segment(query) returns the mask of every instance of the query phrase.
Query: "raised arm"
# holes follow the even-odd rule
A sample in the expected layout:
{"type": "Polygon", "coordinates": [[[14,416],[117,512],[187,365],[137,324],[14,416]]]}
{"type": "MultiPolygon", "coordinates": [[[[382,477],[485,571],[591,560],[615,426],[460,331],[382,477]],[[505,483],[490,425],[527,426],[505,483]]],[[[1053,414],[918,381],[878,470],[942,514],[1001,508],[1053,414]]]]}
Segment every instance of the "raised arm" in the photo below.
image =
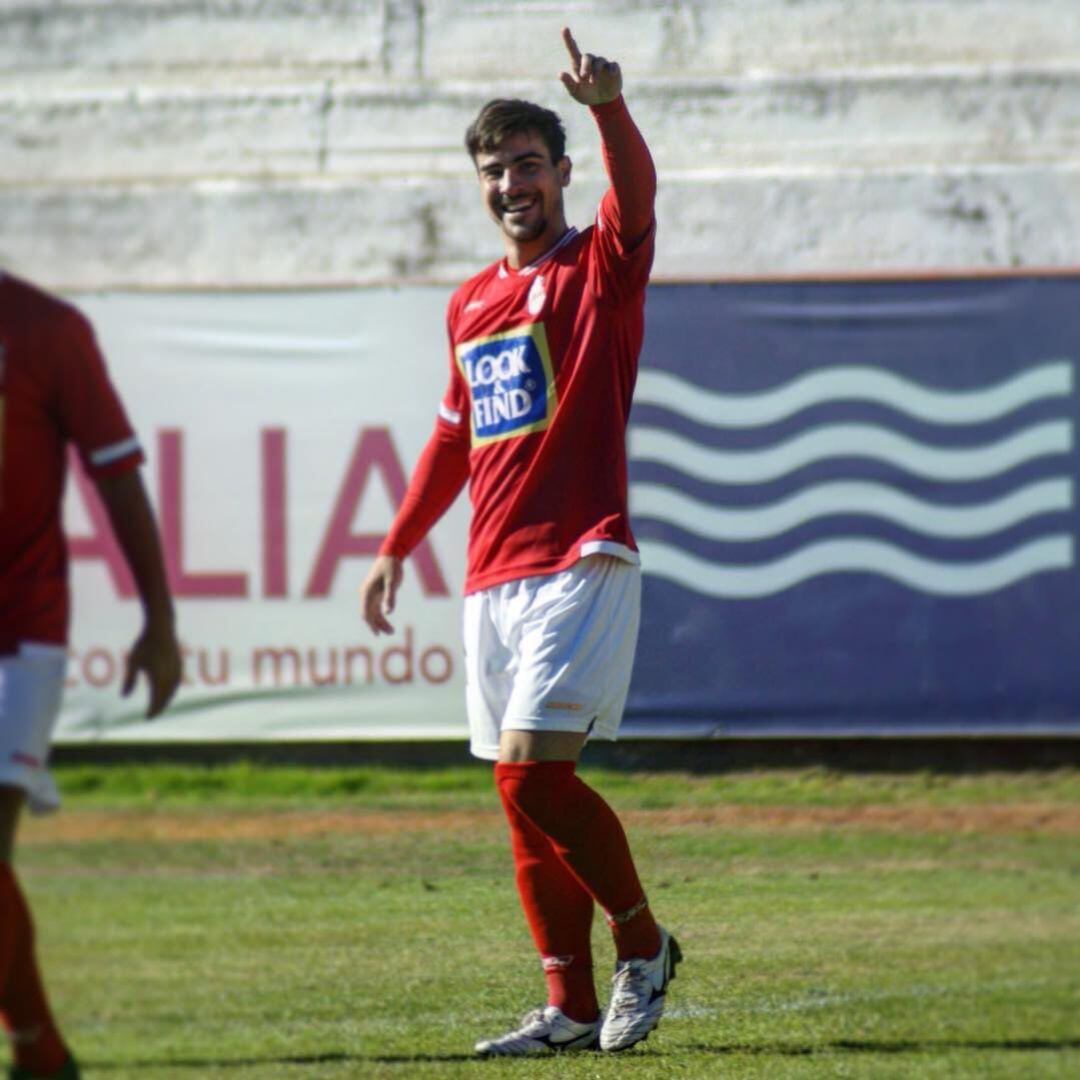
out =
{"type": "Polygon", "coordinates": [[[624,251],[632,250],[653,228],[656,187],[656,171],[649,151],[622,98],[623,79],[619,64],[594,54],[581,52],[569,28],[563,28],[563,39],[569,53],[571,70],[562,72],[560,78],[571,97],[591,110],[600,130],[603,159],[614,199],[614,224],[624,251]]]}

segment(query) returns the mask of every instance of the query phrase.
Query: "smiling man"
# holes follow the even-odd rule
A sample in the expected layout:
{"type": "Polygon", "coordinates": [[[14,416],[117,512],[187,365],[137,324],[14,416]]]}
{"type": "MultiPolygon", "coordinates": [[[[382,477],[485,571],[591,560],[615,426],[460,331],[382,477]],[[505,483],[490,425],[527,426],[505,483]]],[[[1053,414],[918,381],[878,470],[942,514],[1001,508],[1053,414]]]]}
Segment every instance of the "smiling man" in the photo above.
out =
{"type": "Polygon", "coordinates": [[[486,104],[465,135],[485,207],[501,231],[506,256],[459,287],[449,303],[450,376],[435,429],[362,592],[365,618],[375,633],[387,633],[405,558],[469,482],[472,507],[465,600],[465,665],[472,754],[495,762],[495,780],[509,822],[518,891],[545,971],[549,1001],[511,1032],[477,1043],[478,1054],[508,1056],[578,1049],[623,1050],[646,1038],[660,1020],[668,984],[682,955],[674,939],[654,921],[619,820],[604,800],[575,774],[586,738],[615,738],[628,690],[639,623],[641,572],[628,517],[625,436],[644,328],[644,296],[653,257],[655,173],[649,152],[624,103],[619,65],[580,51],[568,29],[562,31],[572,67],[560,77],[571,98],[590,109],[598,127],[609,184],[594,225],[580,231],[566,224],[562,197],[572,175],[562,125],[555,113],[527,101],[499,99],[486,104]],[[593,976],[589,932],[597,904],[611,926],[618,958],[611,1000],[601,1021],[593,976]]]}

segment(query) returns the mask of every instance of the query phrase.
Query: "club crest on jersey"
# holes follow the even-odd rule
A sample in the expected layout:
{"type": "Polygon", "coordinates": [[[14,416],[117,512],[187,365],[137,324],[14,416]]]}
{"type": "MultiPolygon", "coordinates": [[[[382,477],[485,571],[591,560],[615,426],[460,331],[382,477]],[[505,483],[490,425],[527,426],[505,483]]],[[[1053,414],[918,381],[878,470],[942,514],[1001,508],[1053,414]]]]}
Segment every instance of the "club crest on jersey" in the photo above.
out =
{"type": "Polygon", "coordinates": [[[474,446],[542,430],[548,426],[557,404],[550,355],[543,324],[537,323],[459,344],[456,348],[456,357],[459,368],[469,387],[471,400],[472,442],[474,446]]]}
{"type": "Polygon", "coordinates": [[[543,275],[538,275],[534,280],[529,290],[527,297],[527,307],[530,315],[537,316],[542,310],[547,299],[546,287],[543,275]]]}

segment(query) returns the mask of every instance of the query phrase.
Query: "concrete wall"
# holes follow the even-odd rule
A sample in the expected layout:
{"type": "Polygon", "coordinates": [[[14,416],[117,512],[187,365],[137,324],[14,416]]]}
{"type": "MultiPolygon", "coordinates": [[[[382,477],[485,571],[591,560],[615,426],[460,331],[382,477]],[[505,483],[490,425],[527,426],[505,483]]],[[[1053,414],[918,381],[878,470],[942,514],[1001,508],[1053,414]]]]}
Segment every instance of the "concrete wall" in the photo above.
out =
{"type": "Polygon", "coordinates": [[[603,186],[593,123],[556,81],[565,60],[558,29],[567,20],[584,46],[621,60],[629,103],[653,149],[660,175],[658,278],[1077,265],[1080,258],[1080,1],[1051,0],[679,0],[552,3],[541,0],[61,0],[49,3],[0,1],[0,262],[57,288],[309,286],[399,280],[454,281],[502,252],[481,208],[460,136],[479,105],[496,94],[526,95],[558,109],[567,121],[576,178],[567,196],[571,221],[590,221],[603,186]]]}

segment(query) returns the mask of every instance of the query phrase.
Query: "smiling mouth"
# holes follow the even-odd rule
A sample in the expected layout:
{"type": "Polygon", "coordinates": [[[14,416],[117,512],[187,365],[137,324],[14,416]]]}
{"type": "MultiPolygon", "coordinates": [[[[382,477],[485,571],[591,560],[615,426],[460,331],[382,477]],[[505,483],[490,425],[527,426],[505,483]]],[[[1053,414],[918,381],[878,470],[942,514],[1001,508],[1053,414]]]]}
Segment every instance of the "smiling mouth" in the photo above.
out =
{"type": "Polygon", "coordinates": [[[537,204],[538,200],[534,198],[524,201],[518,201],[503,204],[502,209],[503,214],[510,217],[519,216],[525,213],[537,204]]]}

